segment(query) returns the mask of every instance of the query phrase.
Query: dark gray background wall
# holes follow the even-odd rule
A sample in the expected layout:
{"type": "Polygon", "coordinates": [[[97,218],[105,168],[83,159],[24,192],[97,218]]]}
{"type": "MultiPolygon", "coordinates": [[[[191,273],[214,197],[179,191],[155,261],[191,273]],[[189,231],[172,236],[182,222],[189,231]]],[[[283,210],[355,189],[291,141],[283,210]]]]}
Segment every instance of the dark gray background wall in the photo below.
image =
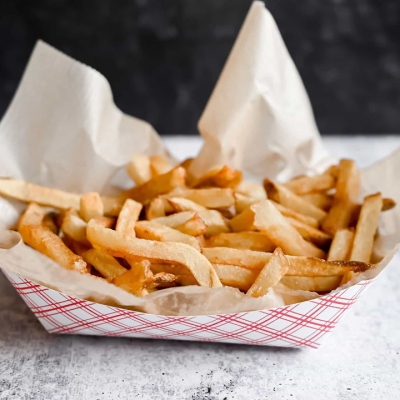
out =
{"type": "MultiPolygon", "coordinates": [[[[147,120],[162,134],[196,134],[196,123],[210,94],[250,5],[249,0],[3,0],[0,3],[0,116],[4,113],[16,88],[35,41],[40,38],[79,60],[92,66],[105,75],[111,83],[116,103],[123,111],[147,120]]],[[[277,21],[286,44],[300,72],[310,96],[320,130],[324,133],[400,133],[400,2],[396,0],[266,0],[265,3],[277,21]]]]}

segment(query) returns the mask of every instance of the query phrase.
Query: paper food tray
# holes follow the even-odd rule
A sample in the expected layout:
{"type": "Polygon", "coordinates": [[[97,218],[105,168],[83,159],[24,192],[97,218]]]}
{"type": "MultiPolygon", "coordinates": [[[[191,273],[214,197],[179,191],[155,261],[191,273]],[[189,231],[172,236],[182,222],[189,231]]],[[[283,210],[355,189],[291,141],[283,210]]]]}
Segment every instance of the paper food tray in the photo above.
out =
{"type": "MultiPolygon", "coordinates": [[[[14,99],[0,125],[0,176],[27,180],[34,183],[76,192],[96,191],[108,194],[126,188],[127,177],[123,169],[133,152],[151,155],[168,153],[153,128],[146,122],[124,114],[115,107],[108,81],[96,71],[39,42],[35,49],[14,99]]],[[[262,3],[254,2],[208,104],[199,122],[199,129],[206,142],[194,165],[200,172],[216,164],[225,163],[260,181],[268,173],[269,178],[286,179],[298,174],[319,172],[332,162],[322,146],[307,95],[274,21],[262,3]]],[[[50,281],[48,268],[40,278],[34,276],[38,266],[48,267],[49,260],[25,246],[25,252],[14,254],[13,264],[4,256],[9,249],[0,247],[0,267],[7,277],[47,331],[54,333],[220,342],[289,347],[318,347],[324,335],[332,330],[341,318],[388,263],[400,240],[400,212],[397,208],[382,214],[378,247],[386,260],[379,267],[354,285],[311,300],[282,307],[253,311],[192,316],[169,316],[138,312],[84,300],[93,297],[80,295],[84,290],[74,292],[75,297],[46,287],[62,287],[66,275],[60,274],[57,286],[50,281]]],[[[362,195],[379,190],[400,203],[400,193],[397,172],[400,168],[400,151],[362,172],[362,195]]],[[[0,230],[14,226],[21,210],[16,204],[0,198],[0,230]]],[[[124,299],[110,304],[128,304],[123,300],[132,295],[114,287],[124,299]]]]}
{"type": "Polygon", "coordinates": [[[3,272],[46,330],[50,333],[124,337],[233,343],[252,345],[288,347],[299,348],[303,347],[316,348],[320,345],[323,337],[334,328],[344,314],[358,299],[373,280],[364,281],[345,289],[312,300],[275,309],[237,313],[200,316],[165,316],[142,313],[104,305],[68,296],[12,274],[3,272]]]}

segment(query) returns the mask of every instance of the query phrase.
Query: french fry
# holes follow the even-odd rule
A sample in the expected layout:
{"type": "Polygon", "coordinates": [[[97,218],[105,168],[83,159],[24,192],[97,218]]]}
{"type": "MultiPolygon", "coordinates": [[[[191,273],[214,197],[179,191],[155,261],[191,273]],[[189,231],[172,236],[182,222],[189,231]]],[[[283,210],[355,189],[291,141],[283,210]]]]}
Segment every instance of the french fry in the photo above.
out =
{"type": "Polygon", "coordinates": [[[18,180],[4,178],[0,178],[0,195],[8,197],[25,202],[34,202],[41,205],[48,206],[64,210],[71,208],[79,209],[80,195],[67,192],[55,189],[48,188],[18,180]]]}
{"type": "MultiPolygon", "coordinates": [[[[359,272],[363,272],[372,267],[372,265],[360,262],[350,261],[332,261],[328,262],[321,259],[297,256],[292,256],[286,255],[289,262],[289,268],[286,275],[295,276],[327,276],[342,275],[348,271],[359,272]]],[[[204,256],[213,264],[218,264],[233,265],[254,270],[261,270],[270,259],[271,253],[248,250],[219,247],[213,248],[204,248],[202,251],[204,256]]]]}
{"type": "Polygon", "coordinates": [[[353,203],[357,203],[360,191],[360,173],[354,161],[353,160],[341,159],[339,165],[339,174],[337,180],[336,187],[335,200],[345,201],[349,201],[353,203]]]}
{"type": "Polygon", "coordinates": [[[57,219],[57,214],[53,212],[50,212],[46,213],[42,221],[42,225],[46,227],[52,231],[53,233],[58,234],[59,229],[58,228],[57,224],[55,222],[56,217],[57,219]]]}
{"type": "Polygon", "coordinates": [[[79,256],[73,253],[64,243],[62,239],[45,227],[40,225],[19,225],[19,232],[24,242],[36,250],[50,258],[66,269],[74,270],[83,273],[88,273],[88,268],[86,262],[79,256]]]}
{"type": "Polygon", "coordinates": [[[315,292],[326,292],[334,290],[339,287],[342,277],[339,275],[335,276],[314,277],[298,276],[284,276],[280,282],[289,288],[295,290],[301,290],[315,292]]]}
{"type": "Polygon", "coordinates": [[[197,212],[197,215],[205,222],[206,228],[205,234],[210,235],[220,233],[229,232],[230,230],[226,222],[220,212],[216,210],[209,210],[208,209],[201,211],[197,212]]]}
{"type": "Polygon", "coordinates": [[[321,226],[323,231],[333,236],[339,229],[344,229],[349,227],[351,223],[352,218],[356,205],[349,201],[339,201],[334,202],[327,216],[323,222],[321,226]]]}
{"type": "Polygon", "coordinates": [[[161,217],[153,219],[154,222],[157,222],[162,224],[173,228],[186,222],[197,214],[193,211],[183,211],[185,212],[180,212],[163,217],[161,217]]]}
{"type": "Polygon", "coordinates": [[[190,168],[194,158],[187,158],[178,165],[180,166],[186,170],[186,179],[188,186],[192,186],[195,181],[195,177],[193,175],[190,171],[190,168]]]}
{"type": "Polygon", "coordinates": [[[314,205],[309,203],[300,196],[297,195],[285,187],[277,184],[265,178],[264,183],[265,189],[268,195],[268,198],[277,202],[284,206],[293,210],[299,213],[312,217],[316,219],[320,222],[326,217],[327,213],[314,205]]]}
{"type": "Polygon", "coordinates": [[[157,222],[175,229],[183,233],[193,236],[199,236],[205,234],[207,227],[205,223],[195,212],[189,211],[185,211],[168,216],[154,219],[153,221],[157,222]]]}
{"type": "Polygon", "coordinates": [[[302,214],[301,214],[282,205],[273,201],[272,202],[279,212],[286,217],[289,217],[303,223],[315,228],[318,228],[319,224],[318,220],[312,217],[302,214]]]}
{"type": "Polygon", "coordinates": [[[289,221],[292,226],[297,230],[304,239],[314,244],[319,247],[325,247],[330,244],[332,240],[332,236],[322,231],[311,226],[296,219],[286,217],[287,221],[289,221]]]}
{"type": "Polygon", "coordinates": [[[260,199],[256,199],[252,197],[249,197],[240,193],[235,192],[234,194],[235,200],[235,205],[236,213],[240,213],[245,209],[256,202],[260,201],[260,199]]]}
{"type": "Polygon", "coordinates": [[[299,195],[325,191],[332,189],[335,185],[335,179],[329,174],[323,174],[310,177],[307,176],[285,182],[284,186],[296,194],[299,195]]]}
{"type": "Polygon", "coordinates": [[[333,196],[329,194],[323,193],[311,193],[309,194],[301,195],[302,198],[311,204],[325,211],[329,211],[333,203],[333,196]]]}
{"type": "Polygon", "coordinates": [[[113,228],[115,224],[116,221],[115,218],[110,217],[106,217],[102,216],[104,217],[98,217],[94,219],[98,225],[99,225],[105,228],[113,228]]]}
{"type": "Polygon", "coordinates": [[[139,203],[131,199],[127,199],[125,202],[123,207],[120,213],[117,221],[115,230],[119,232],[135,235],[135,225],[139,217],[140,213],[142,209],[142,205],[139,203]]]}
{"type": "MultiPolygon", "coordinates": [[[[359,204],[355,206],[354,207],[351,217],[350,225],[352,226],[356,226],[359,218],[362,205],[360,204],[359,204]]],[[[382,212],[391,210],[392,209],[396,206],[396,202],[393,199],[389,198],[383,198],[382,201],[382,212]]]]}
{"type": "Polygon", "coordinates": [[[183,233],[179,231],[162,224],[152,221],[140,221],[136,223],[135,228],[136,234],[138,238],[160,241],[165,242],[177,242],[184,243],[200,251],[200,247],[198,241],[193,237],[183,233]]]}
{"type": "Polygon", "coordinates": [[[128,270],[120,265],[118,261],[112,256],[104,252],[94,249],[90,249],[82,254],[82,257],[85,262],[91,265],[107,280],[111,281],[118,276],[126,272],[128,270]]]}
{"type": "Polygon", "coordinates": [[[143,204],[146,204],[154,198],[158,196],[169,192],[177,187],[181,187],[185,185],[185,180],[186,172],[184,168],[180,167],[176,167],[170,171],[165,174],[159,175],[154,177],[148,181],[140,185],[126,191],[122,194],[126,198],[131,198],[143,204]]]}
{"type": "Polygon", "coordinates": [[[310,243],[304,240],[301,235],[297,231],[276,208],[270,200],[264,200],[252,205],[230,221],[231,228],[235,231],[252,230],[257,230],[263,233],[277,246],[282,248],[285,254],[307,256],[323,258],[325,253],[310,243]]]}
{"type": "Polygon", "coordinates": [[[340,171],[340,167],[337,165],[333,165],[329,167],[328,167],[326,171],[323,173],[326,174],[330,175],[334,178],[337,179],[340,171]]]}
{"type": "Polygon", "coordinates": [[[200,286],[213,287],[219,287],[221,284],[210,262],[200,253],[191,246],[181,243],[153,241],[135,238],[134,236],[125,234],[98,226],[95,221],[89,221],[87,231],[87,237],[94,247],[104,250],[115,257],[120,257],[132,259],[147,259],[153,262],[175,263],[185,265],[193,274],[200,286]]]}
{"type": "Polygon", "coordinates": [[[247,291],[251,286],[255,280],[258,275],[258,271],[252,270],[230,265],[217,264],[213,264],[216,272],[223,285],[233,287],[243,291],[247,291]]]}
{"type": "Polygon", "coordinates": [[[382,198],[380,192],[372,195],[365,197],[361,210],[359,219],[356,228],[353,245],[350,256],[351,260],[369,263],[371,257],[374,239],[374,237],[377,231],[379,221],[379,217],[382,209],[382,198]]]}
{"type": "Polygon", "coordinates": [[[121,196],[114,197],[106,196],[102,196],[101,199],[103,203],[104,211],[104,215],[109,216],[118,216],[121,210],[126,199],[125,197],[121,196]]]}
{"type": "Polygon", "coordinates": [[[103,217],[104,211],[104,207],[100,195],[95,192],[91,192],[93,193],[88,193],[81,196],[79,213],[81,217],[85,222],[89,222],[93,218],[103,217]]]}
{"type": "Polygon", "coordinates": [[[282,250],[278,247],[274,252],[269,260],[263,268],[246,294],[253,297],[259,297],[263,296],[267,294],[270,288],[276,286],[289,269],[289,263],[284,254],[282,250]]]}
{"type": "Polygon", "coordinates": [[[136,185],[141,185],[150,180],[151,178],[150,160],[148,156],[144,155],[134,155],[129,162],[126,167],[127,172],[136,185]]]}
{"type": "Polygon", "coordinates": [[[229,188],[213,188],[197,189],[179,188],[179,190],[175,190],[168,194],[163,196],[164,198],[181,197],[192,201],[206,208],[224,208],[232,206],[235,204],[235,200],[233,190],[229,188]]]}
{"type": "Polygon", "coordinates": [[[246,182],[242,182],[237,186],[235,188],[235,192],[251,198],[261,200],[265,200],[267,197],[266,191],[262,185],[256,183],[246,182]]]}
{"type": "Polygon", "coordinates": [[[150,262],[147,260],[143,260],[131,264],[131,269],[118,276],[114,278],[113,283],[118,286],[127,291],[137,296],[141,297],[149,293],[146,289],[146,282],[149,276],[150,266],[150,262]]]}
{"type": "MultiPolygon", "coordinates": [[[[239,290],[246,291],[250,288],[259,273],[259,270],[251,270],[237,266],[220,264],[212,264],[220,280],[223,285],[238,288],[239,290]]],[[[183,286],[196,285],[196,282],[191,273],[186,268],[179,265],[153,264],[152,263],[151,268],[154,273],[159,273],[163,272],[172,274],[177,277],[177,283],[183,286]]]]}
{"type": "Polygon", "coordinates": [[[149,276],[146,280],[145,285],[147,289],[152,289],[158,287],[168,287],[175,286],[175,282],[176,282],[178,278],[176,275],[164,272],[159,272],[159,273],[149,276]]]}
{"type": "Polygon", "coordinates": [[[28,225],[41,225],[45,216],[45,212],[44,211],[40,206],[35,203],[29,203],[21,217],[18,226],[18,230],[22,227],[28,225]]]}
{"type": "Polygon", "coordinates": [[[233,233],[220,233],[215,235],[211,235],[205,242],[205,247],[228,247],[242,249],[246,249],[258,251],[268,251],[266,252],[274,251],[276,247],[266,235],[262,233],[258,232],[235,232],[233,233]]]}
{"type": "Polygon", "coordinates": [[[72,239],[86,246],[90,247],[90,242],[87,240],[86,235],[87,223],[82,219],[72,210],[73,209],[66,211],[61,228],[64,233],[72,239]]]}
{"type": "Polygon", "coordinates": [[[153,177],[155,176],[164,174],[170,171],[173,167],[173,166],[165,157],[160,155],[155,155],[157,156],[151,156],[150,159],[150,169],[153,177]]]}
{"type": "Polygon", "coordinates": [[[165,208],[165,204],[167,200],[164,199],[160,197],[157,197],[152,200],[146,205],[146,217],[149,221],[155,218],[163,217],[166,215],[165,208]]]}
{"type": "Polygon", "coordinates": [[[350,259],[350,254],[354,238],[354,229],[341,229],[337,230],[331,244],[328,255],[327,260],[329,261],[342,260],[346,261],[350,259]]]}
{"type": "Polygon", "coordinates": [[[243,178],[243,176],[241,172],[237,170],[233,170],[224,164],[223,166],[217,166],[211,169],[201,177],[195,182],[194,187],[210,187],[214,186],[222,188],[233,188],[240,184],[243,178]]]}
{"type": "Polygon", "coordinates": [[[195,212],[208,210],[206,208],[192,201],[185,198],[181,198],[176,197],[168,199],[168,201],[172,206],[176,212],[189,211],[195,211],[195,212]]]}

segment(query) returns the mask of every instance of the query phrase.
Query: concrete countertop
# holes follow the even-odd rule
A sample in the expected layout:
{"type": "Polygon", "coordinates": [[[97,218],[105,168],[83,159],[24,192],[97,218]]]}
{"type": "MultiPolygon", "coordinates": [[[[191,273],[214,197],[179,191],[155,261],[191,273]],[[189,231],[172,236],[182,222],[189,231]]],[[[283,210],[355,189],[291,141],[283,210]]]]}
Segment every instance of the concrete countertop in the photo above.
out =
{"type": "MultiPolygon", "coordinates": [[[[345,315],[335,330],[326,336],[324,344],[317,350],[300,350],[212,343],[180,342],[116,338],[48,335],[3,275],[0,273],[0,399],[147,399],[265,399],[400,399],[400,258],[398,254],[388,268],[345,315]]],[[[323,140],[334,156],[352,157],[363,167],[396,149],[400,144],[400,137],[355,137],[357,138],[328,137],[323,140]]],[[[166,142],[173,152],[181,157],[194,155],[200,146],[200,140],[189,138],[168,138],[166,142]]]]}

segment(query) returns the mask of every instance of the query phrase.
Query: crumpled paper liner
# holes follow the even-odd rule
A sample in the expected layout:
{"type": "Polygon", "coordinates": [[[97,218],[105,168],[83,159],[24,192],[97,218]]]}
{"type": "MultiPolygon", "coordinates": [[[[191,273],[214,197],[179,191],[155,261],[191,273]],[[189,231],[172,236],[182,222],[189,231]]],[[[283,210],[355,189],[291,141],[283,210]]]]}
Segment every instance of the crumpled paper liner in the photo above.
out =
{"type": "MultiPolygon", "coordinates": [[[[123,114],[113,103],[110,88],[105,78],[96,71],[70,58],[41,41],[36,46],[17,92],[0,125],[0,176],[9,176],[48,186],[76,192],[98,191],[107,194],[131,185],[123,167],[133,153],[168,155],[159,137],[148,123],[123,114]]],[[[332,163],[322,146],[305,90],[271,16],[261,2],[254,2],[226,65],[199,124],[205,142],[204,147],[194,165],[194,170],[225,163],[233,167],[243,169],[248,176],[259,179],[266,176],[280,180],[302,173],[314,173],[332,163]]],[[[70,295],[80,298],[111,305],[117,305],[155,314],[176,315],[200,315],[268,309],[317,297],[315,293],[288,290],[279,285],[266,296],[254,299],[233,288],[213,289],[193,286],[166,289],[138,298],[99,278],[66,270],[51,260],[22,243],[18,234],[5,230],[14,226],[23,207],[19,203],[0,198],[0,267],[7,271],[70,295]]],[[[400,203],[400,188],[396,183],[396,172],[400,166],[400,151],[364,171],[362,175],[363,194],[379,191],[400,203]]],[[[354,280],[373,278],[386,266],[400,241],[400,207],[383,214],[379,237],[375,250],[377,257],[386,256],[379,266],[354,280]]]]}

